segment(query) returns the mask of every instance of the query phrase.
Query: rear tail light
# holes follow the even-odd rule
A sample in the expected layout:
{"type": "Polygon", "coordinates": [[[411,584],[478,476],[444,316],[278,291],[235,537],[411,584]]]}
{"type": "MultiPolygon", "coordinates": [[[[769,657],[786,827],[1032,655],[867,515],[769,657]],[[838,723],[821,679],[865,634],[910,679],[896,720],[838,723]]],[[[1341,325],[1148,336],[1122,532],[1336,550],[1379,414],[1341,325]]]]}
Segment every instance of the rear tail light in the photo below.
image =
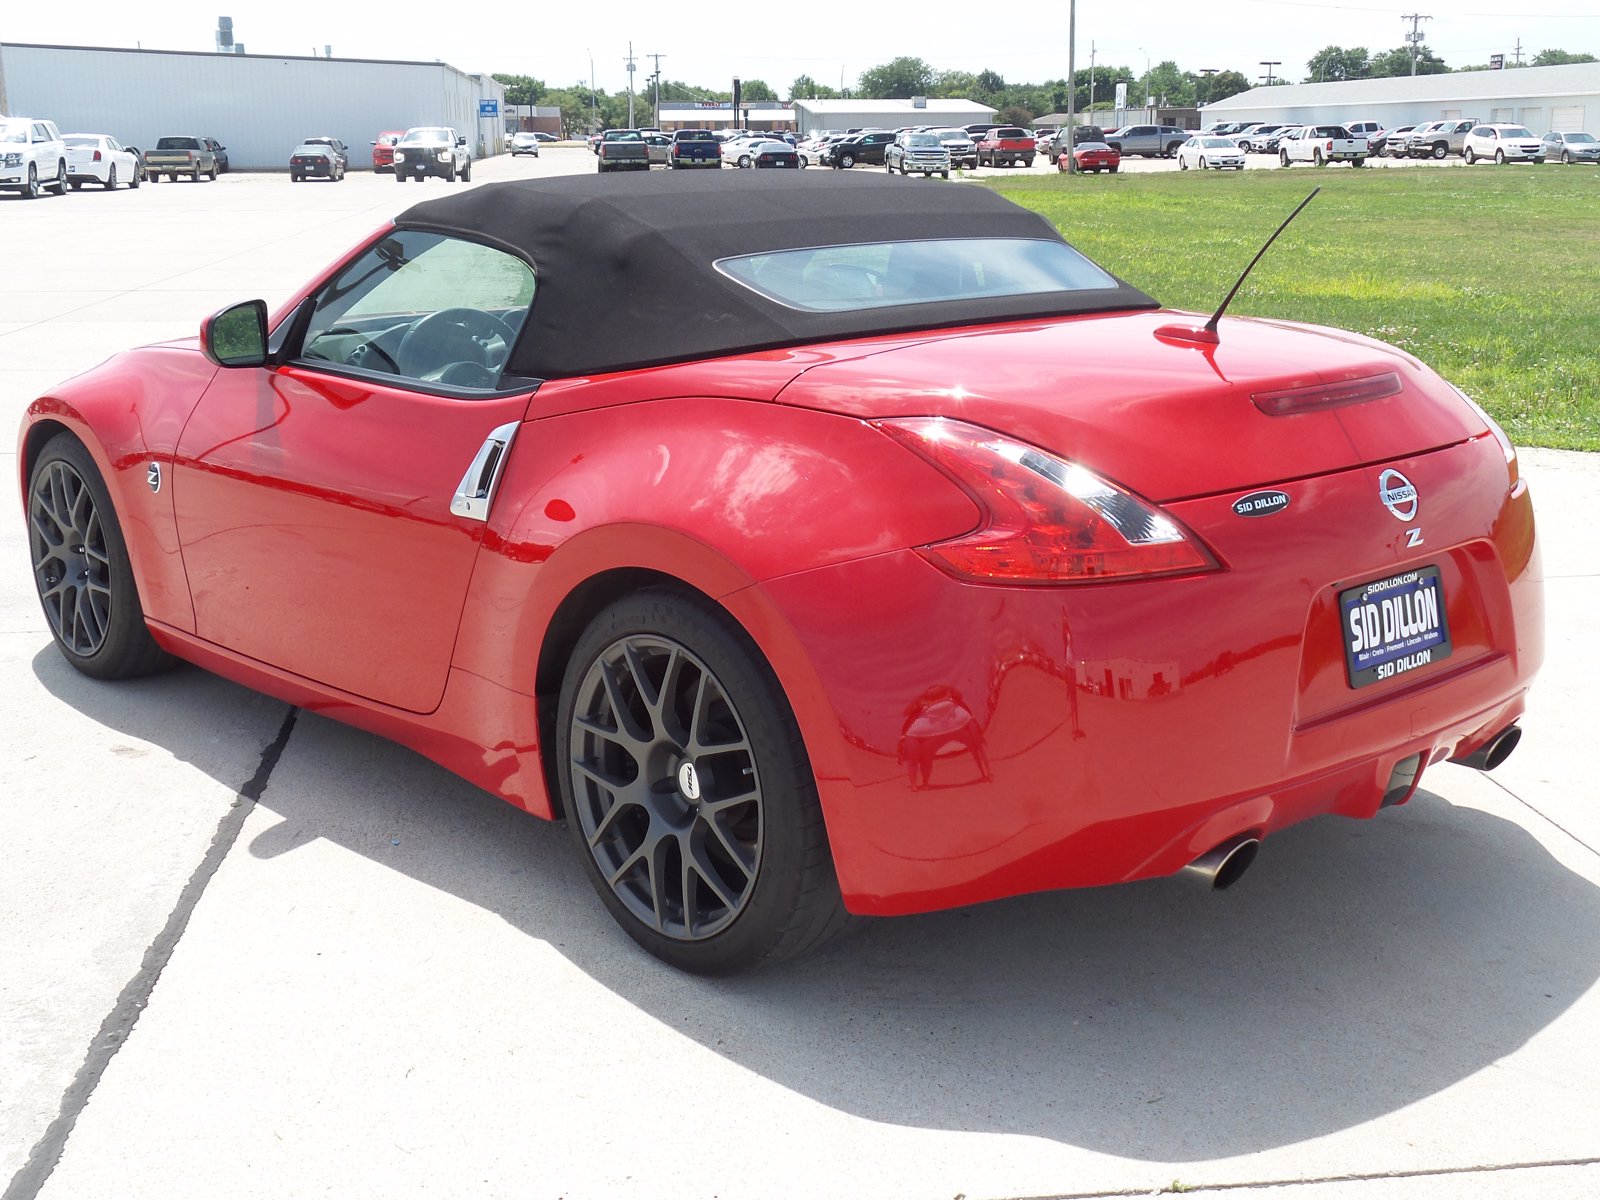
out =
{"type": "Polygon", "coordinates": [[[1508,436],[1495,420],[1475,401],[1459,388],[1452,384],[1452,388],[1456,393],[1486,424],[1499,445],[1506,461],[1510,485],[1514,487],[1520,479],[1520,468],[1515,448],[1508,436]]]}
{"type": "Polygon", "coordinates": [[[102,161],[102,152],[97,148],[93,153],[93,157],[92,161],[97,162],[102,161]]]}
{"type": "Polygon", "coordinates": [[[1204,572],[1221,569],[1216,559],[1197,537],[1151,504],[1081,466],[982,428],[943,418],[926,417],[878,421],[875,426],[925,458],[951,477],[978,505],[984,516],[978,529],[956,538],[919,548],[931,563],[959,578],[1010,584],[1066,584],[1204,572]]]}

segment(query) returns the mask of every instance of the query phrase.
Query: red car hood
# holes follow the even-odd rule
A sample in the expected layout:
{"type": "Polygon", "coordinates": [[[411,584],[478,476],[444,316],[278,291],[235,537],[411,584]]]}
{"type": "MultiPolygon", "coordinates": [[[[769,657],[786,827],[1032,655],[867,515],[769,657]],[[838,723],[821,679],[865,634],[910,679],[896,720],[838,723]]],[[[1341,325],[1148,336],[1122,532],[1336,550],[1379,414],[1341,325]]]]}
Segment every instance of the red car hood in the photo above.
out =
{"type": "Polygon", "coordinates": [[[939,414],[994,429],[1071,459],[1158,502],[1268,485],[1423,452],[1486,433],[1482,419],[1436,374],[1412,357],[1375,340],[1333,329],[1242,318],[1223,321],[1218,345],[1205,345],[1170,337],[1163,330],[1201,325],[1205,319],[1169,311],[1012,324],[953,334],[810,367],[780,393],[778,402],[868,418],[939,414]]]}

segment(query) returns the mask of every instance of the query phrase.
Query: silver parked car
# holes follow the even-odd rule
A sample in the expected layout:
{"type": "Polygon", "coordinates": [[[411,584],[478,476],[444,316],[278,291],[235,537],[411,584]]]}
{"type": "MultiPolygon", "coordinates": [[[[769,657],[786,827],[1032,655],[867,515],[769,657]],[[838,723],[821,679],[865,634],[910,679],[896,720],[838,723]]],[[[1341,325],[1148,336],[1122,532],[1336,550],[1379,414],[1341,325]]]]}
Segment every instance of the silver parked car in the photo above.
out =
{"type": "Polygon", "coordinates": [[[919,171],[926,179],[936,172],[948,180],[951,166],[951,155],[938,136],[931,132],[908,132],[899,133],[885,152],[885,169],[890,172],[898,171],[903,175],[919,171]]]}
{"type": "Polygon", "coordinates": [[[1551,132],[1545,134],[1542,140],[1544,161],[1565,164],[1579,162],[1600,162],[1600,141],[1587,132],[1551,132]]]}

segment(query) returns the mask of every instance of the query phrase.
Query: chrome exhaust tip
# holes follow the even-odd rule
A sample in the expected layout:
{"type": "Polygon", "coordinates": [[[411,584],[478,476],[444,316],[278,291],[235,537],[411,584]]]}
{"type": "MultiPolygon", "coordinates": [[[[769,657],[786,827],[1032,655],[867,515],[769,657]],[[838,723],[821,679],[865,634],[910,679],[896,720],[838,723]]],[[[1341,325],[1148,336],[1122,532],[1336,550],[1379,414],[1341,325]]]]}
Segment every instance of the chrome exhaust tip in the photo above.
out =
{"type": "Polygon", "coordinates": [[[1519,726],[1512,724],[1493,736],[1470,754],[1451,759],[1451,761],[1483,772],[1491,771],[1504,762],[1516,748],[1521,739],[1522,733],[1519,726]]]}
{"type": "Polygon", "coordinates": [[[1233,885],[1244,873],[1255,859],[1260,846],[1260,838],[1246,834],[1229,839],[1184,867],[1181,872],[1197,879],[1212,890],[1221,891],[1233,885]]]}

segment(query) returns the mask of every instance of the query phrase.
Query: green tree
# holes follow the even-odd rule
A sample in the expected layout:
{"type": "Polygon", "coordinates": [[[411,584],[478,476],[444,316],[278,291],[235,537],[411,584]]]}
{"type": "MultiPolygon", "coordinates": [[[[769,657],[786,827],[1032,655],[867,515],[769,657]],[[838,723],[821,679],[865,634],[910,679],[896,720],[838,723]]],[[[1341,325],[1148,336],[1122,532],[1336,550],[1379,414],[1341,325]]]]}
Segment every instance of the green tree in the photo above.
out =
{"type": "Polygon", "coordinates": [[[1586,53],[1571,53],[1557,49],[1546,49],[1539,52],[1531,61],[1531,66],[1565,65],[1581,63],[1592,63],[1598,61],[1594,55],[1586,53]]]}
{"type": "Polygon", "coordinates": [[[741,102],[774,102],[779,100],[778,95],[768,84],[759,79],[751,79],[743,82],[741,86],[741,102]]]}
{"type": "Polygon", "coordinates": [[[1001,109],[997,119],[1004,124],[1026,127],[1030,125],[1037,114],[1029,107],[1017,105],[1012,105],[1001,109]]]}
{"type": "Polygon", "coordinates": [[[1006,85],[1004,79],[999,73],[989,69],[984,69],[977,74],[975,82],[979,95],[986,98],[996,95],[1005,89],[1006,85]]]}
{"type": "Polygon", "coordinates": [[[928,95],[934,82],[934,73],[928,63],[921,58],[901,56],[888,63],[871,68],[861,74],[857,84],[857,96],[876,99],[906,98],[928,95]]]}
{"type": "MultiPolygon", "coordinates": [[[[1412,74],[1412,51],[1405,46],[1374,55],[1369,61],[1368,78],[1377,78],[1407,76],[1412,74]]],[[[1423,45],[1419,50],[1415,73],[1419,75],[1449,73],[1451,69],[1429,49],[1423,45]]]]}
{"type": "Polygon", "coordinates": [[[970,72],[955,70],[936,72],[930,96],[951,99],[971,99],[978,93],[977,76],[970,72]]]}
{"type": "Polygon", "coordinates": [[[541,103],[547,89],[542,81],[527,75],[505,74],[491,74],[493,79],[505,87],[505,102],[510,105],[536,105],[541,103]]]}
{"type": "Polygon", "coordinates": [[[1365,48],[1345,48],[1329,45],[1308,60],[1306,82],[1348,81],[1365,77],[1368,71],[1370,56],[1365,48]]]}
{"type": "Polygon", "coordinates": [[[838,97],[837,90],[818,84],[809,74],[801,74],[791,84],[789,90],[789,99],[833,99],[838,97]]]}
{"type": "Polygon", "coordinates": [[[1252,85],[1242,73],[1232,70],[1223,70],[1210,77],[1208,89],[1208,103],[1212,103],[1249,90],[1252,85]]]}

